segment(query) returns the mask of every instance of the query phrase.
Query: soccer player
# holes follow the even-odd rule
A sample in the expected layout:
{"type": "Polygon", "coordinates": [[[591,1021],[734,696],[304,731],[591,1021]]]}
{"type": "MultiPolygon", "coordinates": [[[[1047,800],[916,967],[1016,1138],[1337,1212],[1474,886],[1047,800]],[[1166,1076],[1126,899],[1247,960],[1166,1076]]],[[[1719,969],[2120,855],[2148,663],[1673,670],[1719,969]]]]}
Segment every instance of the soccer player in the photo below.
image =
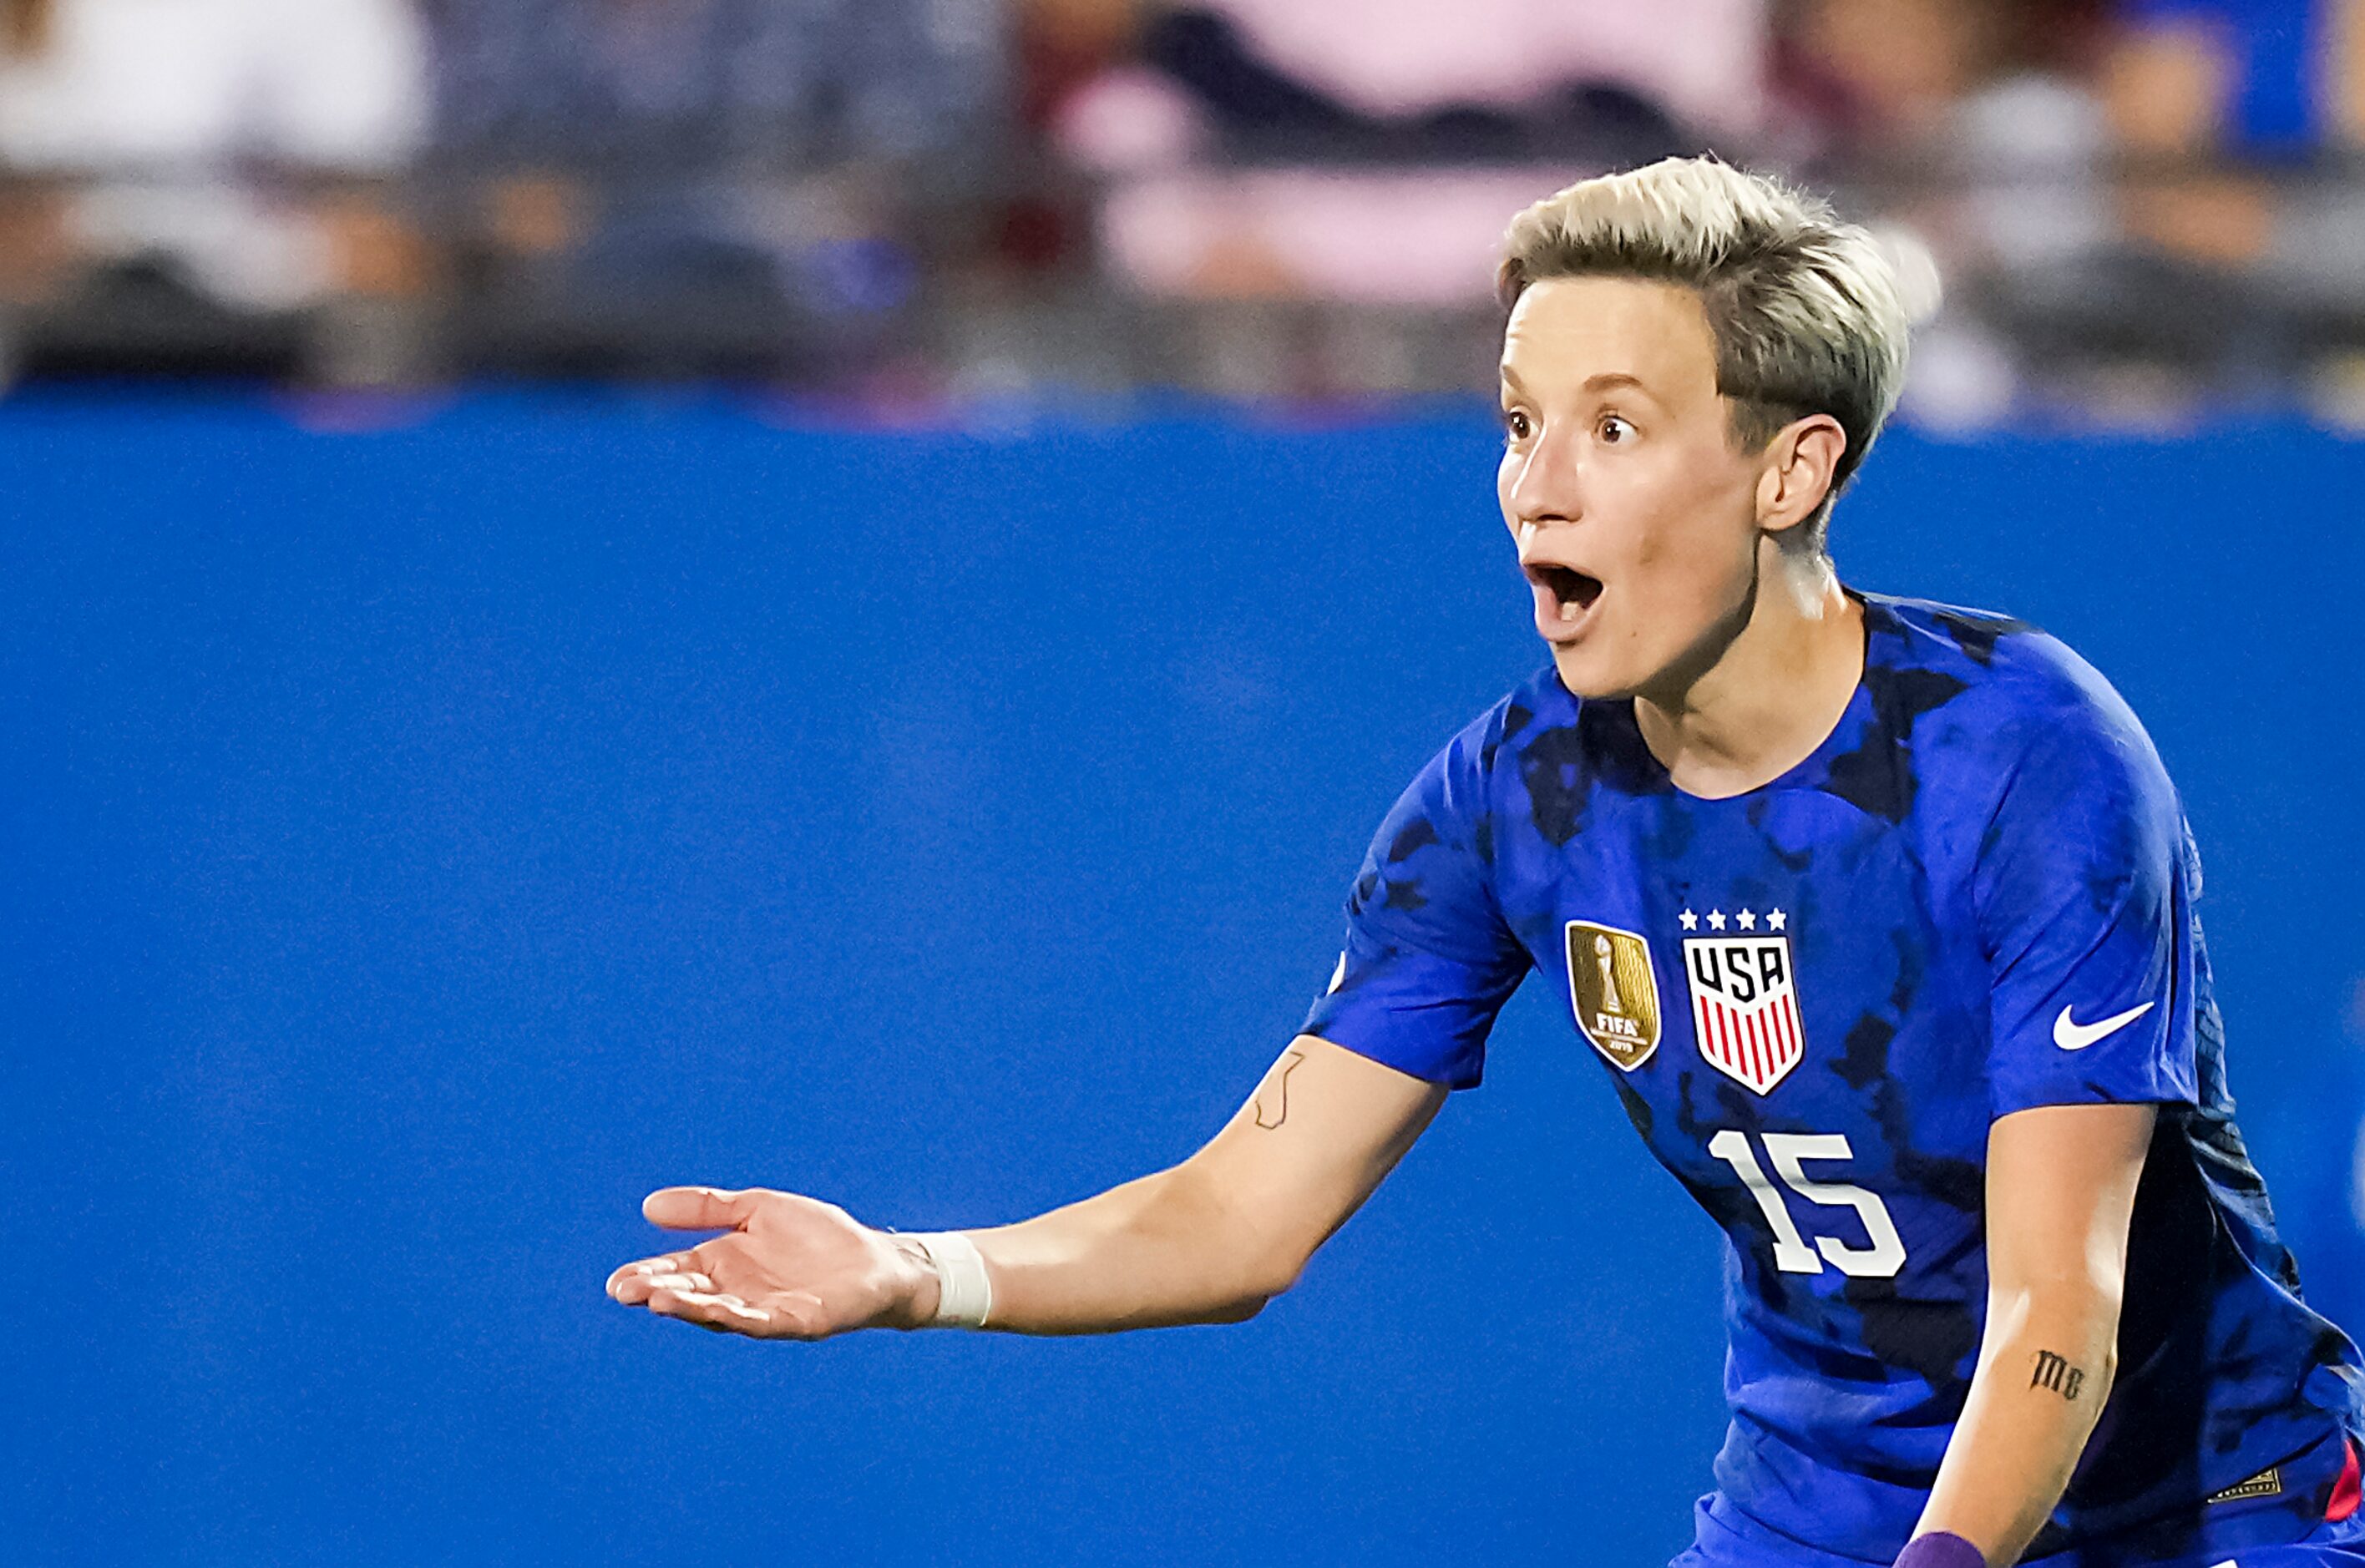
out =
{"type": "Polygon", "coordinates": [[[1519,216],[1505,241],[1500,503],[1552,663],[1446,744],[1384,822],[1349,900],[1346,951],[1304,1027],[1225,1129],[1183,1163],[1016,1226],[919,1236],[878,1231],[811,1197],[670,1187],[644,1204],[657,1225],[730,1233],[616,1271],[616,1298],[723,1330],[790,1338],[944,1323],[1051,1335],[1249,1317],[1293,1282],[1459,1088],[1476,1084],[1492,1021],[1530,969],[1563,996],[1640,1137],[1727,1234],[1730,1429],[1679,1568],[1716,1565],[2365,1564],[2354,1435],[2365,1418],[2365,1372],[2349,1339],[2308,1308],[2230,1112],[2221,1028],[2194,910],[2201,875],[2175,794],[2142,727],[2108,684],[2057,641],[2009,618],[1844,588],[1825,548],[1829,512],[1892,408],[1907,351],[1895,279],[1866,234],[1776,183],[1699,159],[1580,183],[1519,216]]]}

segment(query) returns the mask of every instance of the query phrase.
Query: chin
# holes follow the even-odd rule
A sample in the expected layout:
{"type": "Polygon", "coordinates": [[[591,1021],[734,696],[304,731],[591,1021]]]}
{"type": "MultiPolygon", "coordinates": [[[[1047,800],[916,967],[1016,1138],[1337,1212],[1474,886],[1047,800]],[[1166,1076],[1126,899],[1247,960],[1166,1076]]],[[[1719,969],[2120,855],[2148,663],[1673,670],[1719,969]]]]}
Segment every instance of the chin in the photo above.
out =
{"type": "Polygon", "coordinates": [[[1563,685],[1574,695],[1584,700],[1607,700],[1633,697],[1649,682],[1639,671],[1618,667],[1615,662],[1603,657],[1598,651],[1579,645],[1551,644],[1552,660],[1563,685]]]}

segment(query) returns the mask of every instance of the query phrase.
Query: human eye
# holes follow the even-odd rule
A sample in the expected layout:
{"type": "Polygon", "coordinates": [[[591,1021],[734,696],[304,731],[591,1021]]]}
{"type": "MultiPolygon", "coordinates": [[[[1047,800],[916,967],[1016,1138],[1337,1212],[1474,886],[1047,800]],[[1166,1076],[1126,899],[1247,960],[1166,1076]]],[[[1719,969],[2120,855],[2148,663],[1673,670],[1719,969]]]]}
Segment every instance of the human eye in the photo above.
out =
{"type": "Polygon", "coordinates": [[[1638,433],[1631,423],[1621,416],[1608,414],[1601,417],[1597,428],[1597,438],[1605,444],[1614,445],[1629,443],[1638,433]]]}
{"type": "Polygon", "coordinates": [[[1515,408],[1504,409],[1501,416],[1507,440],[1513,442],[1525,441],[1532,432],[1532,421],[1526,410],[1515,408]]]}

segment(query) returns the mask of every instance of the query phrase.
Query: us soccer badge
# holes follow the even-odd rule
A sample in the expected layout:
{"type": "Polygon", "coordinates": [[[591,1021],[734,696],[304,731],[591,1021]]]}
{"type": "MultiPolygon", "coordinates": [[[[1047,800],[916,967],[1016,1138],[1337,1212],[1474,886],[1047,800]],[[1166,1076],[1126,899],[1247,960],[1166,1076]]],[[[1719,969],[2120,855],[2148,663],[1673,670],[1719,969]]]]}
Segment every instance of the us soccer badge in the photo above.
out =
{"type": "Polygon", "coordinates": [[[1705,924],[1712,935],[1684,937],[1685,968],[1700,1055],[1715,1069],[1762,1096],[1768,1094],[1805,1057],[1804,1029],[1796,996],[1786,915],[1778,908],[1761,917],[1747,908],[1730,915],[1717,909],[1703,917],[1687,908],[1679,918],[1687,933],[1705,924]]]}
{"type": "Polygon", "coordinates": [[[1588,922],[1570,921],[1564,928],[1573,1013],[1582,1034],[1614,1065],[1630,1073],[1652,1056],[1661,1037],[1661,1014],[1653,968],[1645,938],[1633,933],[1588,922]]]}

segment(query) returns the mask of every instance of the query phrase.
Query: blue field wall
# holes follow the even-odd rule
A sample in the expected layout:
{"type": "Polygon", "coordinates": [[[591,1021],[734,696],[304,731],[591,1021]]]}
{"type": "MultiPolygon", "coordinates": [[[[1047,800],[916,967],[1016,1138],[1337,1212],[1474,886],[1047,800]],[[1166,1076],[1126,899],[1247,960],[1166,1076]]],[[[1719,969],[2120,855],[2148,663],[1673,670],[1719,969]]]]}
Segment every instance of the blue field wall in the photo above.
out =
{"type": "MultiPolygon", "coordinates": [[[[1224,1122],[1328,978],[1365,838],[1428,754],[1541,659],[1490,490],[1496,436],[1482,408],[1352,420],[1205,409],[1021,428],[846,432],[727,403],[481,396],[358,431],[262,401],[17,399],[0,409],[0,1229],[7,1243],[0,1530],[14,1562],[233,1563],[604,1562],[692,1551],[699,1562],[1224,1564],[1659,1562],[1682,1544],[1721,1428],[1717,1234],[1643,1155],[1558,999],[1531,985],[1505,1016],[1488,1069],[1291,1293],[1250,1325],[1073,1341],[886,1333],[812,1348],[724,1339],[613,1305],[602,1277],[656,1245],[635,1205],[660,1183],[776,1184],[830,1196],[872,1222],[936,1228],[1020,1217],[1181,1158],[1224,1122]]],[[[2365,1322],[2352,1160],[2365,1087],[2355,1021],[2365,854],[2357,595],[2365,576],[2365,447],[2270,427],[2173,442],[1886,442],[1834,529],[1850,582],[2010,610],[2057,631],[2112,676],[2153,729],[2197,827],[2242,1115],[2321,1301],[2365,1322]]]]}

